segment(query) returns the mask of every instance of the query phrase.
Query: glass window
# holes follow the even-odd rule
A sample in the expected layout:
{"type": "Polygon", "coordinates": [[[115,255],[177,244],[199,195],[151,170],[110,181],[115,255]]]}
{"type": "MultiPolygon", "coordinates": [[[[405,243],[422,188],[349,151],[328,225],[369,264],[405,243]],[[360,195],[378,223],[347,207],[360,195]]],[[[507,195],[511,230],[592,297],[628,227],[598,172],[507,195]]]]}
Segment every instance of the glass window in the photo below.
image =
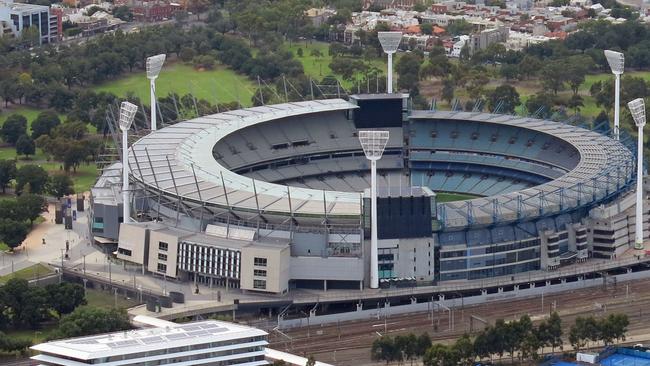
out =
{"type": "Polygon", "coordinates": [[[253,287],[256,289],[266,289],[266,280],[254,280],[253,287]]]}
{"type": "Polygon", "coordinates": [[[159,250],[168,251],[168,243],[164,242],[159,242],[159,250]]]}
{"type": "Polygon", "coordinates": [[[167,265],[162,263],[158,263],[157,268],[158,272],[166,272],[167,265]]]}
{"type": "Polygon", "coordinates": [[[122,248],[118,248],[118,253],[121,254],[128,256],[132,256],[132,251],[127,249],[122,248]]]}
{"type": "Polygon", "coordinates": [[[167,255],[165,254],[159,253],[158,255],[158,259],[163,261],[167,261],[167,255]]]}
{"type": "Polygon", "coordinates": [[[262,277],[266,277],[267,276],[267,272],[266,270],[262,270],[254,269],[254,276],[262,277]]]}
{"type": "Polygon", "coordinates": [[[267,258],[254,257],[254,265],[257,266],[266,267],[267,265],[267,258]]]}

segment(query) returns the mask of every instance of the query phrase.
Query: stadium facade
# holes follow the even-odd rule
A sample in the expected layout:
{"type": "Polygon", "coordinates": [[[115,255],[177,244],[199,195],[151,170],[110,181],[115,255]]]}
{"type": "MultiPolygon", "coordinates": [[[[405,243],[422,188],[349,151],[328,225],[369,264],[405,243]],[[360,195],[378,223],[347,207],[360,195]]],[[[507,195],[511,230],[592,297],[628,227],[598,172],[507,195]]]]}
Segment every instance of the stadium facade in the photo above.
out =
{"type": "MultiPolygon", "coordinates": [[[[635,150],[603,134],[567,124],[519,116],[468,112],[410,110],[407,94],[353,95],[350,100],[332,99],[262,106],[225,112],[184,121],[146,135],[131,146],[129,157],[133,222],[121,223],[119,163],[106,170],[92,190],[91,229],[98,242],[115,244],[118,258],[141,265],[145,271],[168,277],[259,292],[284,293],[292,288],[351,289],[367,288],[370,270],[369,166],[358,139],[358,130],[372,128],[388,130],[391,134],[383,157],[378,163],[378,198],[379,272],[383,287],[401,283],[433,284],[450,281],[483,279],[541,270],[551,271],[565,264],[596,258],[614,258],[631,248],[634,236],[634,210],[635,150]],[[443,203],[446,193],[466,194],[475,198],[443,203]]],[[[644,237],[648,238],[648,221],[645,217],[644,237]]]]}

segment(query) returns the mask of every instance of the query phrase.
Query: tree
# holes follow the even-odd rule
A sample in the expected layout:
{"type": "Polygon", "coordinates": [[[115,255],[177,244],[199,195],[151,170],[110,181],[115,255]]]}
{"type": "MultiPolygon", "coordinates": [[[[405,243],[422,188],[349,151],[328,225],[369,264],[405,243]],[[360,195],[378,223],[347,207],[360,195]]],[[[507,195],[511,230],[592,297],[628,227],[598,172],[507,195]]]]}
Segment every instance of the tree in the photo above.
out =
{"type": "Polygon", "coordinates": [[[39,137],[43,135],[49,135],[52,130],[56,127],[61,124],[60,120],[58,116],[55,112],[49,111],[45,111],[40,113],[37,117],[32,123],[31,128],[32,132],[31,137],[35,140],[39,137]]]}
{"type": "Polygon", "coordinates": [[[30,328],[35,328],[42,322],[50,318],[48,298],[47,292],[43,287],[37,286],[33,286],[28,289],[26,294],[24,303],[21,305],[19,313],[19,323],[30,328]]]}
{"type": "Polygon", "coordinates": [[[489,93],[488,98],[488,108],[493,111],[500,105],[499,113],[503,113],[510,114],[514,113],[517,106],[521,104],[517,90],[513,86],[506,84],[504,84],[499,86],[493,91],[489,93]]]}
{"type": "Polygon", "coordinates": [[[424,366],[455,366],[459,363],[459,358],[457,354],[451,347],[437,343],[431,346],[427,351],[423,358],[423,362],[424,366]]]}
{"type": "Polygon", "coordinates": [[[432,35],[433,33],[433,25],[430,23],[423,23],[421,24],[420,25],[420,29],[423,34],[428,35],[432,35]]]}
{"type": "Polygon", "coordinates": [[[133,20],[133,15],[129,7],[127,6],[118,6],[113,9],[113,16],[127,22],[133,20]]]}
{"type": "Polygon", "coordinates": [[[548,330],[547,328],[548,336],[548,345],[552,347],[552,351],[554,352],[555,348],[559,347],[563,345],[562,334],[563,334],[562,327],[562,322],[560,317],[557,312],[552,312],[548,320],[548,330]]]}
{"type": "Polygon", "coordinates": [[[36,147],[34,140],[30,136],[26,135],[21,135],[16,142],[16,151],[17,155],[24,155],[26,159],[30,155],[34,155],[36,147]]]}
{"type": "Polygon", "coordinates": [[[525,105],[527,110],[529,114],[541,118],[545,119],[550,118],[553,113],[554,99],[550,94],[544,93],[539,93],[541,94],[536,94],[528,98],[525,105]]]}
{"type": "Polygon", "coordinates": [[[2,218],[0,221],[0,241],[4,242],[13,252],[13,249],[21,245],[25,239],[29,231],[28,224],[24,222],[6,218],[2,218]]]}
{"type": "Polygon", "coordinates": [[[416,87],[419,80],[419,72],[422,61],[420,57],[415,53],[407,53],[398,59],[395,68],[395,70],[398,76],[398,88],[402,89],[411,90],[416,87]]]}
{"type": "Polygon", "coordinates": [[[46,187],[46,191],[58,199],[64,196],[69,195],[74,193],[74,183],[68,175],[64,174],[53,174],[49,179],[46,187]]]}
{"type": "Polygon", "coordinates": [[[447,32],[452,35],[454,36],[463,35],[469,34],[472,30],[473,29],[473,25],[465,20],[466,19],[461,19],[459,20],[454,22],[450,24],[447,28],[447,32]]]}
{"type": "Polygon", "coordinates": [[[304,365],[309,366],[315,366],[316,362],[316,361],[313,355],[310,355],[307,360],[306,364],[304,365]]]}
{"type": "Polygon", "coordinates": [[[26,185],[29,185],[29,193],[39,194],[44,192],[48,179],[48,174],[42,167],[35,165],[25,165],[17,169],[16,178],[16,191],[21,192],[25,189],[26,185]]]}
{"type": "Polygon", "coordinates": [[[34,220],[39,217],[42,212],[47,210],[47,203],[45,199],[41,196],[35,194],[25,193],[16,198],[16,217],[13,219],[20,221],[24,221],[28,220],[30,222],[30,226],[32,225],[34,220]]]}
{"type": "Polygon", "coordinates": [[[126,311],[122,309],[106,309],[90,307],[78,307],[70,314],[64,317],[60,322],[55,338],[66,338],[77,337],[100,333],[107,333],[130,329],[131,327],[126,311]]]}
{"type": "Polygon", "coordinates": [[[57,284],[49,284],[46,288],[49,298],[49,305],[61,316],[73,312],[78,306],[86,304],[84,287],[82,285],[65,282],[57,284]]]}
{"type": "Polygon", "coordinates": [[[0,134],[4,141],[10,144],[15,144],[21,135],[25,135],[27,130],[27,121],[25,117],[21,115],[17,114],[13,114],[8,116],[0,129],[0,134]]]}
{"type": "Polygon", "coordinates": [[[387,364],[398,359],[399,350],[396,348],[395,343],[391,337],[383,336],[374,340],[371,349],[371,359],[375,361],[383,361],[387,364]]]}
{"type": "Polygon", "coordinates": [[[465,334],[459,338],[455,343],[453,347],[454,349],[454,353],[457,354],[460,360],[461,364],[471,364],[475,358],[474,349],[473,343],[468,334],[465,334]]]}
{"type": "Polygon", "coordinates": [[[13,160],[0,160],[0,185],[2,188],[3,195],[6,191],[7,186],[16,176],[16,162],[13,160]]]}
{"type": "Polygon", "coordinates": [[[582,347],[586,345],[588,337],[586,330],[586,318],[581,317],[577,317],[574,324],[570,329],[569,334],[569,341],[576,351],[579,351],[582,347]]]}
{"type": "Polygon", "coordinates": [[[562,61],[558,60],[554,60],[547,63],[541,70],[542,85],[545,91],[552,91],[556,96],[558,91],[563,89],[566,78],[566,65],[562,61]]]}
{"type": "Polygon", "coordinates": [[[580,108],[584,106],[583,99],[579,94],[573,94],[567,102],[567,107],[568,107],[574,110],[576,115],[579,112],[580,108]]]}

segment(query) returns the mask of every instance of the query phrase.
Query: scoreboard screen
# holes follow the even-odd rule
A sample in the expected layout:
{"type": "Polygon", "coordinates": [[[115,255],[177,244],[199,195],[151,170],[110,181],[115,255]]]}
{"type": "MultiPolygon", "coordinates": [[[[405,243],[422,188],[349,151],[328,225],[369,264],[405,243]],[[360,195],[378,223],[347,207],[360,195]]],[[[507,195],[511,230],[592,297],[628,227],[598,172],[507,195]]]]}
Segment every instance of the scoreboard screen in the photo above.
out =
{"type": "Polygon", "coordinates": [[[387,95],[374,95],[352,96],[352,101],[360,108],[353,110],[354,118],[354,122],[357,129],[367,129],[397,127],[402,127],[402,112],[404,99],[402,94],[387,95]]]}

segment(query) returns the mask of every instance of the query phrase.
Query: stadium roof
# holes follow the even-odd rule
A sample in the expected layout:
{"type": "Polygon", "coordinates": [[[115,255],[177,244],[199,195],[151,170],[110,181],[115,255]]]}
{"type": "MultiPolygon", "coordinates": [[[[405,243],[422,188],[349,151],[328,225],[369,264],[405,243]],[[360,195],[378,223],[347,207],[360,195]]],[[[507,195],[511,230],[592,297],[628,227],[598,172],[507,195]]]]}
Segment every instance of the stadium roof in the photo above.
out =
{"type": "Polygon", "coordinates": [[[571,125],[550,121],[518,116],[483,113],[444,111],[413,111],[409,118],[414,119],[429,119],[468,120],[489,123],[502,124],[524,128],[552,135],[565,141],[577,149],[580,154],[580,160],[577,166],[562,176],[549,182],[523,190],[500,195],[464,201],[449,202],[440,205],[444,211],[445,227],[465,227],[473,224],[480,225],[495,224],[495,219],[504,222],[530,217],[559,213],[595,201],[599,201],[626,184],[633,171],[634,159],[632,152],[620,142],[598,133],[571,125]]]}
{"type": "Polygon", "coordinates": [[[330,99],[263,106],[225,112],[184,121],[149,134],[132,145],[129,162],[133,177],[148,186],[169,195],[225,208],[233,208],[251,212],[276,213],[288,216],[322,217],[326,215],[334,217],[358,217],[361,213],[361,202],[360,193],[328,191],[291,187],[255,180],[232,172],[223,166],[214,158],[212,151],[217,142],[229,134],[243,128],[285,117],[304,115],[321,112],[353,109],[358,107],[342,99],[330,99]]]}

